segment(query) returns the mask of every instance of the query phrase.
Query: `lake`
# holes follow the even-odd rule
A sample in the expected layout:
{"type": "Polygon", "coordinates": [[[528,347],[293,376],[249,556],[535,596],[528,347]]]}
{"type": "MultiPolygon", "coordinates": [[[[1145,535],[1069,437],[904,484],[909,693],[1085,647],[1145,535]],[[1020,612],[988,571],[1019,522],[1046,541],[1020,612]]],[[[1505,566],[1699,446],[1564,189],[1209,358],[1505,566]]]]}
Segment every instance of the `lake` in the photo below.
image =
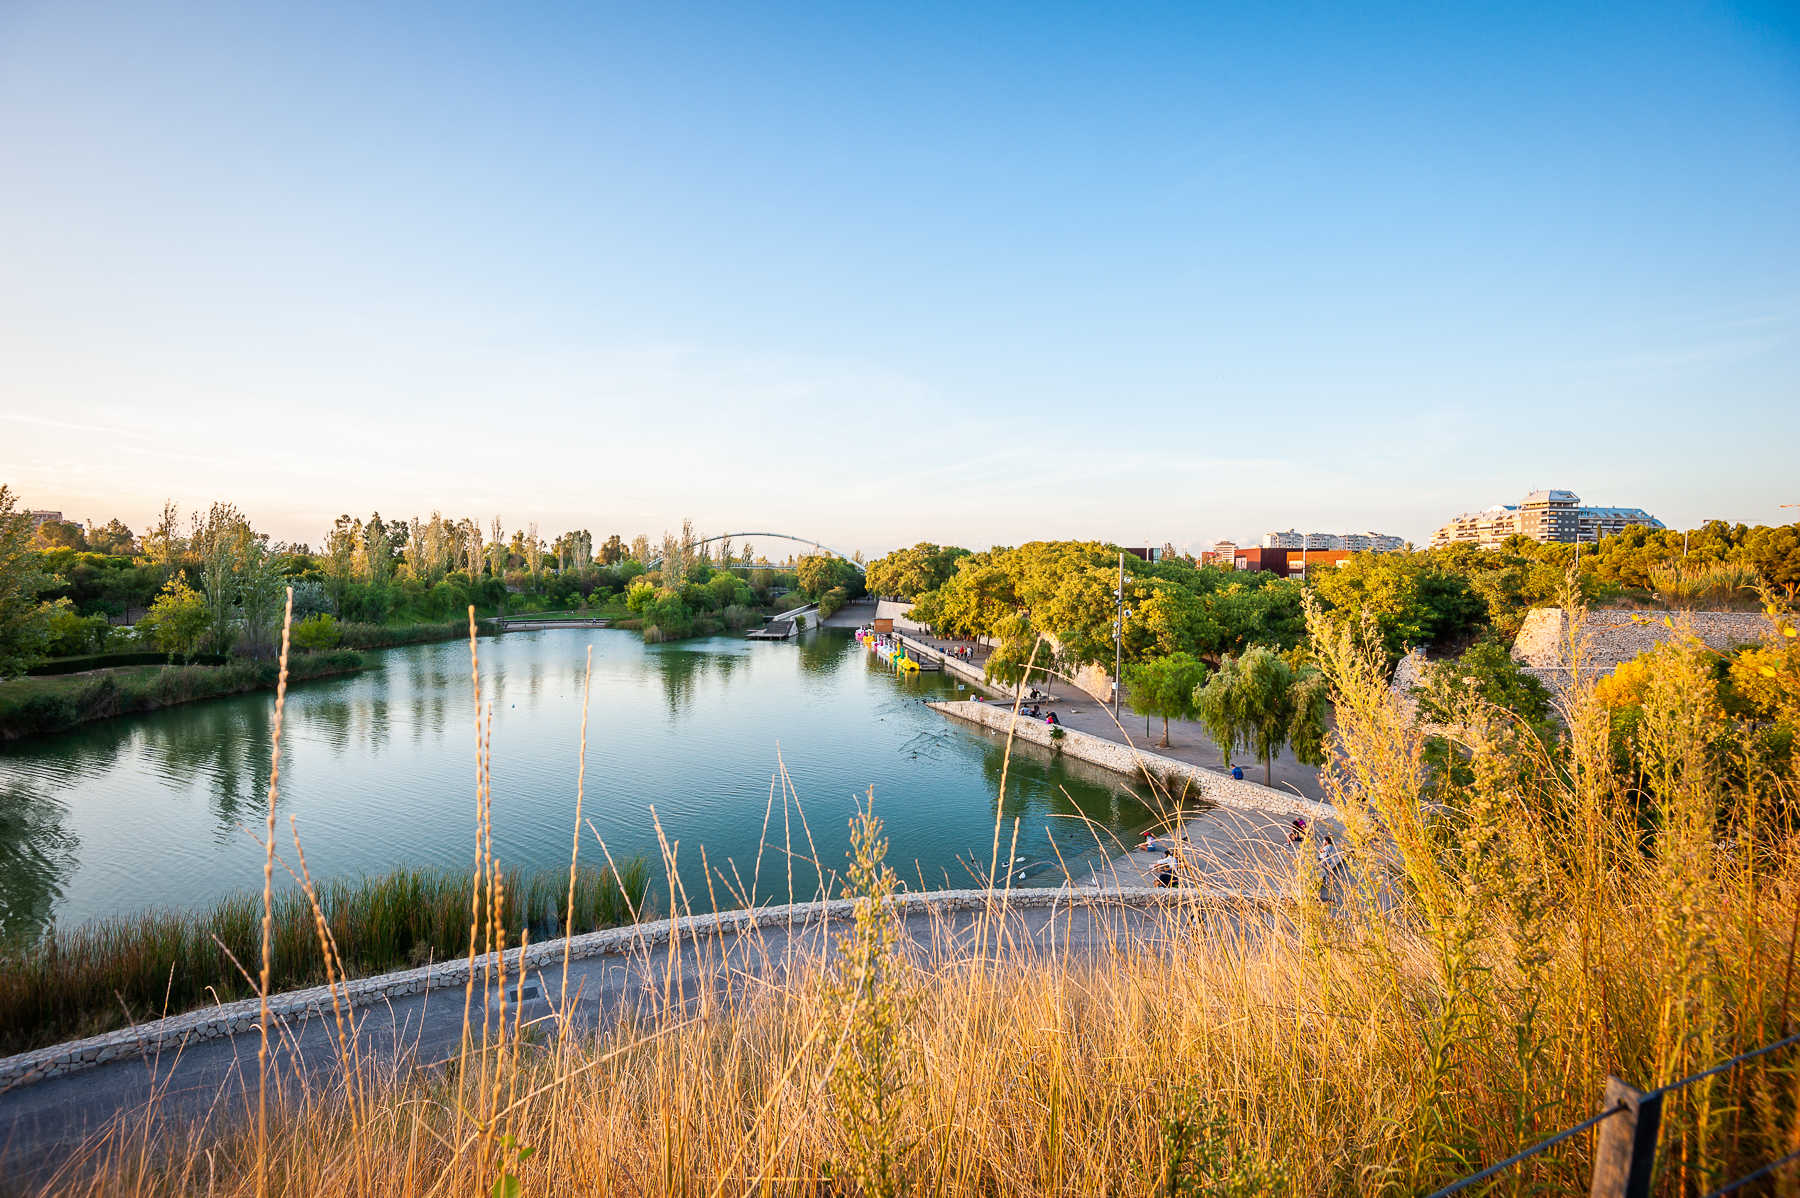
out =
{"type": "MultiPolygon", "coordinates": [[[[603,864],[597,833],[615,858],[647,857],[654,877],[665,878],[658,823],[694,909],[733,906],[754,886],[761,901],[787,901],[789,860],[797,899],[815,894],[814,854],[828,872],[844,865],[848,819],[871,786],[890,840],[889,861],[910,888],[965,885],[990,862],[1004,743],[996,736],[943,717],[922,704],[955,689],[938,673],[902,678],[871,658],[846,630],[824,628],[787,643],[721,637],[647,647],[633,631],[571,629],[511,633],[479,641],[483,700],[492,703],[496,850],[506,868],[566,868],[572,835],[585,654],[593,649],[582,861],[603,864]],[[780,754],[797,800],[770,790],[780,754]]],[[[95,723],[61,735],[0,746],[0,934],[30,935],[46,926],[158,907],[197,907],[230,892],[260,890],[273,695],[264,692],[95,723]]],[[[473,857],[474,713],[466,642],[383,650],[365,673],[295,687],[286,700],[279,807],[281,848],[291,858],[286,819],[295,817],[314,878],[380,873],[400,865],[468,868],[473,857]]],[[[1016,886],[1061,882],[1060,852],[1078,877],[1112,836],[1127,839],[1152,818],[1119,777],[1018,745],[1006,776],[1001,854],[1018,822],[1016,886]]]]}

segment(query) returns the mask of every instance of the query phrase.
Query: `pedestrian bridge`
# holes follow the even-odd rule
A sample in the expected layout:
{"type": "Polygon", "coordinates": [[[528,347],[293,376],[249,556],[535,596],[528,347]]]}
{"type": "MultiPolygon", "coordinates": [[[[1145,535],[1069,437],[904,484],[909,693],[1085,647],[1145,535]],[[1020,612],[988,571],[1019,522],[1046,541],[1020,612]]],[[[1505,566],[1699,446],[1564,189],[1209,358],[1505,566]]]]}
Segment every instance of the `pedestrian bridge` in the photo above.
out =
{"type": "MultiPolygon", "coordinates": [[[[773,539],[803,545],[846,562],[862,573],[865,567],[850,557],[809,538],[777,532],[734,532],[699,539],[682,546],[683,552],[707,545],[730,540],[761,538],[773,539]]],[[[645,565],[647,570],[656,570],[664,561],[663,555],[659,555],[645,565]]],[[[726,568],[735,569],[770,568],[747,564],[732,564],[726,568]]]]}

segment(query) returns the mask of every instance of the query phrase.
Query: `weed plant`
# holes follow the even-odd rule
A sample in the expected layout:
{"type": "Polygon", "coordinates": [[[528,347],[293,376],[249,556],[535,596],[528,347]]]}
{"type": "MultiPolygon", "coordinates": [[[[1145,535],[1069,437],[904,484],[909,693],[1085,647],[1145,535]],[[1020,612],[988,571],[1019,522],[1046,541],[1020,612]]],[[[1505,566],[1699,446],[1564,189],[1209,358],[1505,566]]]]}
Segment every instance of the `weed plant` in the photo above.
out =
{"type": "MultiPolygon", "coordinates": [[[[975,912],[905,913],[882,866],[879,828],[865,809],[848,877],[854,906],[839,944],[794,925],[736,939],[701,935],[635,959],[647,998],[586,1022],[566,1003],[533,1034],[519,1025],[517,935],[494,915],[508,886],[492,855],[490,752],[477,688],[477,844],[462,1048],[444,1071],[363,1061],[349,1037],[335,1082],[275,1103],[264,1136],[244,1130],[241,1095],[222,1097],[219,1118],[152,1136],[154,1109],[59,1162],[47,1188],[77,1194],[935,1194],[1416,1194],[1428,1191],[1594,1114],[1609,1074],[1649,1089],[1795,1031],[1800,878],[1792,776],[1722,768],[1715,692],[1676,656],[1650,687],[1633,752],[1653,818],[1640,822],[1585,673],[1579,620],[1566,647],[1576,682],[1561,699],[1564,733],[1549,743],[1472,697],[1451,723],[1464,768],[1431,788],[1423,736],[1391,689],[1374,625],[1328,628],[1314,616],[1313,647],[1336,704],[1325,782],[1351,849],[1345,875],[1321,878],[1303,851],[1281,879],[1286,900],[1239,898],[1192,886],[1133,902],[1098,894],[1047,917],[1017,910],[1003,885],[975,912]]],[[[1800,1147],[1800,1055],[1789,1049],[1678,1090],[1664,1108],[1658,1193],[1696,1195],[1800,1147]]],[[[1585,1133],[1531,1159],[1486,1192],[1558,1195],[1586,1190],[1593,1141],[1585,1133]]],[[[1800,652],[1783,650],[1765,668],[1800,718],[1800,652]]],[[[334,975],[342,952],[320,921],[315,952],[334,975]]],[[[1003,801],[996,806],[994,857],[1005,847],[1003,801]]],[[[1791,1166],[1771,1192],[1794,1192],[1791,1166]]],[[[782,836],[777,856],[805,855],[782,836]]]]}

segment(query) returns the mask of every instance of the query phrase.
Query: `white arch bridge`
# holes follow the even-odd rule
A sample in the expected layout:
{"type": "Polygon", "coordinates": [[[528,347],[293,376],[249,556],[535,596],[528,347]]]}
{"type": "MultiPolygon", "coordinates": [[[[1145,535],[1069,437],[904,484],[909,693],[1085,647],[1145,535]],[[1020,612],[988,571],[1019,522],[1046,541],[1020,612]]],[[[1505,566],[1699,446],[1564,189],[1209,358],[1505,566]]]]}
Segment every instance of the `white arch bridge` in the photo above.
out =
{"type": "MultiPolygon", "coordinates": [[[[863,565],[847,555],[813,540],[789,534],[774,532],[734,532],[696,540],[681,547],[684,552],[706,545],[730,540],[754,538],[770,538],[807,546],[852,565],[860,573],[866,573],[863,565]]],[[[659,554],[656,558],[646,564],[646,570],[654,570],[663,563],[664,555],[659,554]]],[[[740,569],[771,568],[757,566],[753,564],[730,564],[725,568],[740,569]]]]}

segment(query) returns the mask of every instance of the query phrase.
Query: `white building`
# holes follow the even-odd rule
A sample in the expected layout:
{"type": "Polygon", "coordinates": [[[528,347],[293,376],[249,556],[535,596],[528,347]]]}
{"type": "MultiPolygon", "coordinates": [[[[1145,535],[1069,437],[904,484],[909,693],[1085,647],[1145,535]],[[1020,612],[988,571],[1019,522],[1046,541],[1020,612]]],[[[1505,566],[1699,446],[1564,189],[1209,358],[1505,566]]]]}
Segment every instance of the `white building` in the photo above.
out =
{"type": "Polygon", "coordinates": [[[1585,506],[1571,490],[1546,489],[1531,492],[1518,504],[1493,506],[1478,512],[1458,514],[1435,532],[1430,543],[1433,548],[1458,544],[1472,544],[1487,548],[1498,548],[1509,537],[1520,534],[1538,542],[1591,543],[1637,523],[1661,530],[1663,523],[1640,508],[1585,506]]]}
{"type": "Polygon", "coordinates": [[[1301,532],[1291,529],[1281,532],[1272,531],[1264,533],[1261,541],[1262,547],[1272,549],[1337,550],[1352,552],[1394,552],[1404,548],[1405,542],[1401,537],[1376,532],[1344,533],[1301,532]]]}

